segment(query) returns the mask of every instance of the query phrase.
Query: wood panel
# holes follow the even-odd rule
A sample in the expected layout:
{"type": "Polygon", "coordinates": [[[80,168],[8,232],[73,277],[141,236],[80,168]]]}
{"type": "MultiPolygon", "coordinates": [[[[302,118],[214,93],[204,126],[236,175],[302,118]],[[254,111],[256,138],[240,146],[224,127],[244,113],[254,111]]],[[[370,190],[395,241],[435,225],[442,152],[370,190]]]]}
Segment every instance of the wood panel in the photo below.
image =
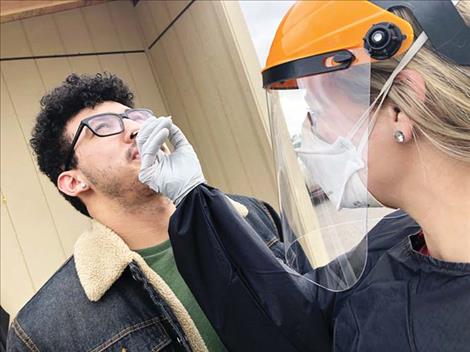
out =
{"type": "Polygon", "coordinates": [[[106,3],[106,7],[110,13],[112,20],[112,27],[113,31],[117,36],[123,50],[139,50],[145,48],[145,41],[142,37],[142,33],[137,18],[135,9],[132,5],[131,1],[116,1],[114,2],[106,3]]]}
{"type": "Polygon", "coordinates": [[[13,317],[26,301],[32,297],[35,291],[35,287],[31,275],[29,271],[19,242],[8,211],[6,199],[2,192],[1,214],[0,256],[1,260],[0,267],[0,300],[3,308],[13,317]]]}
{"type": "Polygon", "coordinates": [[[151,15],[154,24],[155,32],[151,34],[152,40],[158,37],[168,26],[174,18],[170,14],[167,9],[167,5],[165,0],[151,0],[149,1],[143,1],[144,4],[147,5],[147,10],[151,15]]]}
{"type": "Polygon", "coordinates": [[[23,31],[22,23],[20,21],[3,24],[1,24],[0,36],[0,40],[1,48],[0,54],[2,58],[11,57],[19,57],[30,56],[31,54],[24,30],[23,31]]]}
{"type": "MultiPolygon", "coordinates": [[[[181,54],[181,48],[177,47],[178,41],[173,30],[167,32],[165,40],[162,41],[162,45],[164,54],[167,59],[167,63],[172,76],[171,78],[177,84],[178,92],[176,99],[170,102],[170,111],[172,112],[181,107],[185,110],[184,114],[172,113],[174,121],[177,125],[183,118],[187,127],[181,127],[184,133],[189,129],[193,132],[191,141],[194,145],[196,151],[200,157],[203,170],[209,180],[216,180],[216,186],[229,188],[228,178],[223,177],[224,167],[217,150],[219,148],[224,148],[214,144],[214,139],[210,132],[210,127],[207,119],[211,118],[211,112],[208,110],[209,106],[203,107],[200,101],[199,94],[203,90],[196,90],[192,81],[188,66],[181,54]]],[[[164,81],[163,89],[166,93],[166,86],[164,81]]]]}
{"type": "Polygon", "coordinates": [[[247,26],[243,23],[240,9],[238,3],[233,3],[228,8],[224,2],[204,2],[193,10],[199,9],[199,27],[201,36],[206,37],[206,44],[211,43],[211,48],[224,48],[224,50],[214,50],[214,60],[217,64],[212,65],[218,78],[225,71],[224,80],[217,80],[219,90],[226,94],[221,97],[230,117],[231,128],[244,159],[245,167],[254,186],[257,196],[270,202],[276,207],[278,202],[276,182],[274,176],[274,170],[273,155],[270,147],[269,134],[266,123],[267,119],[266,100],[259,101],[259,97],[265,96],[261,85],[253,85],[253,83],[260,82],[261,68],[256,60],[249,54],[254,52],[251,41],[245,40],[249,37],[247,26]],[[207,20],[202,20],[209,4],[216,16],[209,16],[207,20]],[[220,28],[219,33],[224,35],[216,35],[211,29],[211,25],[220,28]],[[246,50],[249,46],[252,50],[246,50]],[[226,67],[223,63],[229,63],[226,67]],[[245,47],[245,51],[240,49],[245,47]],[[251,171],[255,168],[256,172],[251,171]]]}
{"type": "Polygon", "coordinates": [[[168,115],[168,109],[163,94],[161,94],[161,88],[159,80],[157,76],[153,74],[152,67],[146,54],[126,54],[126,61],[134,82],[133,89],[140,102],[139,106],[151,109],[157,116],[168,115]]]}
{"type": "Polygon", "coordinates": [[[138,5],[136,8],[136,15],[144,38],[145,46],[148,47],[153,41],[157,36],[157,29],[151,13],[149,9],[149,1],[139,1],[138,5]]]}
{"type": "MultiPolygon", "coordinates": [[[[209,182],[227,192],[253,195],[268,201],[277,207],[277,194],[273,166],[273,160],[268,137],[267,113],[261,87],[259,78],[253,79],[250,75],[260,71],[259,63],[251,58],[246,65],[244,55],[254,51],[251,42],[244,43],[249,36],[246,26],[240,19],[241,12],[228,16],[238,4],[226,8],[219,2],[195,1],[159,40],[150,51],[153,65],[159,79],[169,111],[193,144],[198,154],[206,176],[209,182]],[[244,50],[240,50],[240,40],[242,42],[244,50]],[[238,38],[240,32],[244,33],[238,38]]],[[[137,14],[148,42],[155,38],[164,23],[170,23],[189,2],[144,2],[137,4],[137,14]],[[144,31],[157,31],[151,33],[144,31]]]]}
{"type": "Polygon", "coordinates": [[[202,145],[204,158],[208,149],[214,154],[213,159],[208,161],[208,166],[206,170],[216,169],[220,172],[214,176],[216,180],[222,180],[220,185],[230,192],[253,194],[252,185],[248,182],[240,185],[236,180],[241,179],[248,179],[248,175],[243,168],[243,159],[237,146],[233,143],[234,137],[229,129],[227,129],[229,116],[227,114],[224,106],[221,102],[221,93],[217,88],[215,82],[217,78],[211,68],[213,63],[209,53],[205,52],[204,39],[198,35],[197,29],[190,38],[187,34],[191,28],[196,29],[197,26],[191,12],[180,18],[177,26],[168,33],[168,37],[163,40],[168,46],[179,52],[173,54],[181,59],[174,63],[182,67],[187,78],[181,84],[186,83],[186,90],[194,94],[188,103],[194,111],[190,116],[198,121],[191,128],[211,144],[206,147],[202,145]]]}
{"type": "MultiPolygon", "coordinates": [[[[126,53],[28,60],[2,61],[1,68],[2,190],[5,199],[2,209],[2,243],[11,254],[7,256],[2,255],[7,289],[1,293],[4,304],[15,311],[57,268],[73,250],[73,243],[89,221],[79,214],[60,196],[55,187],[45,176],[39,173],[28,144],[30,132],[39,109],[39,100],[45,92],[56,86],[71,72],[92,74],[105,70],[115,73],[126,81],[136,94],[136,105],[149,108],[159,115],[171,114],[193,144],[199,156],[209,182],[228,192],[253,195],[277,205],[277,201],[271,153],[266,132],[265,113],[259,102],[262,93],[255,91],[255,80],[250,76],[259,68],[247,63],[243,56],[250,51],[250,44],[243,50],[245,30],[229,7],[217,2],[197,1],[191,5],[162,37],[148,53],[126,53]],[[11,279],[17,270],[20,280],[16,283],[11,279]],[[15,301],[12,292],[19,292],[15,301]]],[[[151,43],[180,13],[189,2],[140,1],[135,10],[128,1],[119,1],[7,23],[1,25],[1,57],[23,57],[116,51],[140,50],[151,43]]]]}
{"type": "Polygon", "coordinates": [[[65,54],[82,53],[87,53],[96,52],[92,40],[88,26],[80,10],[69,11],[63,12],[52,15],[57,25],[57,30],[61,39],[65,54]]]}
{"type": "Polygon", "coordinates": [[[9,210],[10,218],[16,230],[16,234],[35,288],[40,287],[65,259],[65,253],[47,203],[30,154],[26,145],[27,136],[20,115],[26,111],[20,107],[27,101],[28,97],[18,93],[19,86],[11,83],[10,76],[17,68],[5,67],[2,63],[1,102],[1,184],[2,192],[9,210]]]}
{"type": "MultiPolygon", "coordinates": [[[[42,96],[62,82],[70,72],[94,74],[106,70],[116,74],[125,80],[136,94],[136,105],[150,108],[158,114],[167,114],[165,101],[160,92],[160,87],[145,53],[123,54],[82,56],[1,61],[1,70],[1,188],[5,199],[2,205],[2,266],[2,303],[13,316],[26,301],[55,271],[68,256],[72,254],[74,244],[78,236],[89,223],[89,219],[79,214],[58,192],[54,184],[39,172],[29,146],[30,133],[39,109],[39,101],[42,96]]],[[[1,25],[2,57],[25,57],[49,55],[75,54],[80,51],[124,51],[142,49],[141,31],[136,22],[131,2],[117,1],[91,8],[78,9],[58,14],[42,16],[1,25]],[[98,22],[105,19],[109,27],[98,22]]]]}
{"type": "Polygon", "coordinates": [[[141,36],[141,30],[137,21],[134,9],[130,1],[117,1],[103,3],[95,6],[76,9],[53,14],[40,16],[24,20],[1,24],[1,58],[14,57],[73,54],[84,53],[144,50],[144,42],[141,36]]]}
{"type": "Polygon", "coordinates": [[[100,3],[107,0],[8,0],[0,2],[1,23],[29,18],[32,17],[66,10],[84,6],[88,6],[100,3]]]}
{"type": "Polygon", "coordinates": [[[32,18],[26,21],[19,22],[23,28],[27,41],[27,45],[31,51],[30,55],[39,56],[43,55],[58,54],[62,53],[61,49],[58,53],[56,48],[62,48],[63,44],[58,32],[58,28],[54,18],[51,14],[44,16],[32,18]]]}
{"type": "Polygon", "coordinates": [[[101,5],[85,8],[81,10],[84,21],[87,25],[87,33],[90,37],[93,44],[93,50],[102,52],[123,50],[119,37],[113,30],[117,28],[114,24],[113,19],[110,12],[108,11],[107,4],[101,4],[101,5]]]}

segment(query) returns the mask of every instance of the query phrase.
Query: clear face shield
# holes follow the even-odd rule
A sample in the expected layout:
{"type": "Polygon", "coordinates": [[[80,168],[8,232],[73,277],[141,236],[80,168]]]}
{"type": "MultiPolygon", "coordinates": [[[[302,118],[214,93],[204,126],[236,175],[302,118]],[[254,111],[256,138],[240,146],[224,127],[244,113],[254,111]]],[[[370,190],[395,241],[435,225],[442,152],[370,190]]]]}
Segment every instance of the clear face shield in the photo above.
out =
{"type": "Polygon", "coordinates": [[[381,205],[368,190],[368,142],[377,114],[394,79],[410,58],[412,54],[396,68],[375,101],[371,103],[370,88],[370,63],[352,66],[347,69],[296,79],[297,89],[268,91],[271,132],[276,165],[287,262],[296,271],[316,284],[333,291],[343,291],[353,286],[361,276],[367,261],[367,233],[378,221],[392,210],[373,210],[381,205]]]}
{"type": "MultiPolygon", "coordinates": [[[[263,74],[263,85],[267,89],[272,143],[275,157],[281,212],[286,249],[286,260],[293,269],[316,284],[333,291],[342,291],[350,288],[359,280],[367,262],[367,232],[391,209],[385,210],[370,192],[368,172],[376,170],[368,159],[368,151],[375,147],[368,142],[382,105],[394,80],[428,39],[427,30],[432,37],[431,43],[434,50],[462,65],[469,65],[467,45],[468,28],[453,6],[447,2],[421,3],[396,0],[372,2],[299,2],[291,10],[280,25],[263,74]],[[371,102],[371,62],[384,60],[396,55],[403,55],[376,97],[371,102]],[[425,31],[415,38],[410,24],[386,11],[397,6],[403,6],[412,12],[425,31]],[[318,26],[315,20],[341,10],[341,15],[349,20],[349,25],[337,29],[335,20],[318,26]],[[342,42],[344,49],[335,52],[325,49],[342,42]],[[443,36],[437,23],[445,23],[448,36],[443,36]]],[[[381,143],[374,139],[371,143],[381,143]]]]}

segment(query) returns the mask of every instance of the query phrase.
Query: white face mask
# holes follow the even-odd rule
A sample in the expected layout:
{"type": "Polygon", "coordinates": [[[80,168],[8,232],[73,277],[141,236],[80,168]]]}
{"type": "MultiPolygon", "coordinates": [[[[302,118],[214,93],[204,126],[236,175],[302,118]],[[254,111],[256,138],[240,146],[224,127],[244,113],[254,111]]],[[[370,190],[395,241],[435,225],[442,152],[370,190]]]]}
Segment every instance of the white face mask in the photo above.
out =
{"type": "Polygon", "coordinates": [[[299,157],[312,177],[319,185],[335,206],[339,210],[343,208],[378,207],[383,206],[368,191],[361,179],[358,172],[365,167],[361,154],[348,138],[338,137],[335,142],[331,144],[327,143],[314,134],[311,129],[307,129],[303,135],[303,141],[301,149],[297,150],[299,157]]]}

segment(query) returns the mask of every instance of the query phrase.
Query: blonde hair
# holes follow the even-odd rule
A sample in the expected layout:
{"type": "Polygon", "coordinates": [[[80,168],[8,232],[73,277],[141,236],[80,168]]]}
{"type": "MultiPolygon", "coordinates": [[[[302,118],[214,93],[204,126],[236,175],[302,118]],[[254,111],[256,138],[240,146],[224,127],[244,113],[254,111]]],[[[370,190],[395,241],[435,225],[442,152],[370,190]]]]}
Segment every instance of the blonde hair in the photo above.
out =
{"type": "MultiPolygon", "coordinates": [[[[401,80],[395,81],[388,94],[387,103],[397,105],[413,121],[416,135],[425,137],[432,142],[435,146],[455,159],[470,163],[470,68],[457,65],[439,56],[432,50],[428,40],[425,46],[421,48],[406,68],[417,71],[424,79],[426,90],[424,103],[417,98],[416,92],[408,82],[401,80]]],[[[371,83],[371,95],[373,100],[400,60],[399,57],[372,64],[371,83]]],[[[411,23],[414,29],[415,37],[419,35],[422,30],[407,10],[400,9],[393,12],[411,23]]],[[[460,1],[457,8],[467,24],[470,22],[470,1],[460,1]]]]}

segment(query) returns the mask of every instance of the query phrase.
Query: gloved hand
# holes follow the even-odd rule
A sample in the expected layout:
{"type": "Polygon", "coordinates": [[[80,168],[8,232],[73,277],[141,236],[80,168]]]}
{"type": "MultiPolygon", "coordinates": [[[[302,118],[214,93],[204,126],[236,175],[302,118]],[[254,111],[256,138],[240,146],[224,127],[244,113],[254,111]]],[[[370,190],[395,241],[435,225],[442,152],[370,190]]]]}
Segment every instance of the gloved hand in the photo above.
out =
{"type": "Polygon", "coordinates": [[[196,154],[193,148],[179,128],[172,124],[171,118],[166,117],[155,119],[148,119],[141,128],[136,138],[137,146],[141,160],[141,166],[139,176],[139,180],[158,193],[160,193],[171,199],[177,206],[185,195],[198,185],[205,182],[201,167],[196,154]],[[167,137],[174,148],[174,152],[167,154],[160,149],[167,137]]]}

